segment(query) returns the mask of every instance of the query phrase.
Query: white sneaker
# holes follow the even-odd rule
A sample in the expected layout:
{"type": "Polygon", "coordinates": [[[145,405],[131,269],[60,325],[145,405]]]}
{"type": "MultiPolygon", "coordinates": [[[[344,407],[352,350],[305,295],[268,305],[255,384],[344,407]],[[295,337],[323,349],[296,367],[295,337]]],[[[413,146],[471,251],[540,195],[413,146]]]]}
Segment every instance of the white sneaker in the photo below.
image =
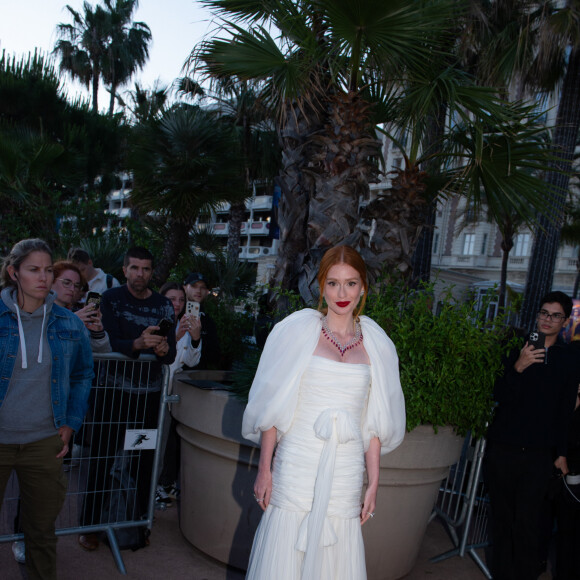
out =
{"type": "Polygon", "coordinates": [[[16,561],[21,564],[25,564],[25,544],[23,540],[13,542],[12,547],[13,554],[16,561]]]}

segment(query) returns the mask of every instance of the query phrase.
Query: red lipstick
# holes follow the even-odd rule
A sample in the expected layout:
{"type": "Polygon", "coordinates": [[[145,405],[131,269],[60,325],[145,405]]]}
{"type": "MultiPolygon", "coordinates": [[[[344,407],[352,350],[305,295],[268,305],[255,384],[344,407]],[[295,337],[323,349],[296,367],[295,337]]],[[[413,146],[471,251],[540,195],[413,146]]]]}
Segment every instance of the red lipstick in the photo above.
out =
{"type": "Polygon", "coordinates": [[[337,306],[342,308],[348,306],[350,303],[350,301],[343,301],[339,302],[336,302],[336,304],[337,306]]]}

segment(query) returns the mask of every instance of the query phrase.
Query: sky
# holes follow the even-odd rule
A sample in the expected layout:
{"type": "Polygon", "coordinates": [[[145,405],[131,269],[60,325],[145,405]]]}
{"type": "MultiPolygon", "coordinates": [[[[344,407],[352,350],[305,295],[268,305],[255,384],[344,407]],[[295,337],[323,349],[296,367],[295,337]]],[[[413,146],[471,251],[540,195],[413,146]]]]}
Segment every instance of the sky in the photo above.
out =
{"type": "MultiPolygon", "coordinates": [[[[132,82],[121,89],[121,93],[132,88],[136,80],[145,88],[151,88],[158,78],[163,85],[170,85],[176,77],[183,76],[181,69],[193,47],[207,35],[215,30],[215,23],[212,23],[210,12],[196,0],[140,0],[138,9],[134,13],[133,20],[146,23],[150,27],[153,39],[150,48],[150,58],[144,69],[134,77],[132,82]]],[[[51,52],[57,39],[56,27],[58,23],[72,23],[71,18],[65,7],[67,4],[77,11],[82,11],[83,0],[0,0],[0,52],[4,50],[9,54],[24,55],[38,47],[47,54],[51,52]]],[[[99,98],[99,109],[105,111],[108,105],[108,93],[100,91],[99,98]]],[[[88,99],[90,94],[82,88],[69,84],[69,93],[79,92],[88,99]]],[[[97,0],[88,0],[91,5],[97,4],[97,0]]]]}

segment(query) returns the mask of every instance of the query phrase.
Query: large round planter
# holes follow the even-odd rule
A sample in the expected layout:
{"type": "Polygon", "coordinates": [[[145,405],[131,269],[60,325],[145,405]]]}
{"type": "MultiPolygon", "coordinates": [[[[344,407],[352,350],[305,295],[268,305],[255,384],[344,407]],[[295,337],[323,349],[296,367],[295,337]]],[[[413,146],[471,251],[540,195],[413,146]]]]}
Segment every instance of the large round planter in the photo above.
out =
{"type": "Polygon", "coordinates": [[[368,580],[392,580],[400,578],[409,573],[415,564],[441,482],[448,475],[449,467],[459,459],[463,442],[449,427],[440,427],[436,434],[432,426],[424,425],[406,433],[403,443],[393,452],[381,457],[379,486],[375,516],[363,528],[368,580]]]}
{"type": "MultiPolygon", "coordinates": [[[[181,501],[181,528],[184,535],[198,549],[222,562],[246,570],[255,529],[262,513],[254,499],[252,490],[260,451],[240,435],[244,405],[224,391],[199,389],[175,380],[173,393],[181,395],[181,402],[173,406],[172,413],[179,423],[178,432],[182,440],[181,465],[182,480],[181,501]]],[[[407,574],[415,564],[419,550],[441,482],[446,476],[450,465],[457,461],[463,440],[447,428],[440,428],[437,435],[430,426],[422,426],[407,434],[401,446],[392,453],[382,457],[376,516],[363,527],[368,575],[368,580],[394,580],[407,574]]]]}
{"type": "Polygon", "coordinates": [[[247,569],[254,533],[263,512],[253,498],[253,487],[260,450],[240,435],[244,405],[225,391],[200,389],[174,379],[173,393],[180,396],[180,403],[172,405],[172,414],[178,422],[177,431],[181,439],[181,509],[180,526],[185,537],[198,549],[221,562],[242,569],[247,569]]]}

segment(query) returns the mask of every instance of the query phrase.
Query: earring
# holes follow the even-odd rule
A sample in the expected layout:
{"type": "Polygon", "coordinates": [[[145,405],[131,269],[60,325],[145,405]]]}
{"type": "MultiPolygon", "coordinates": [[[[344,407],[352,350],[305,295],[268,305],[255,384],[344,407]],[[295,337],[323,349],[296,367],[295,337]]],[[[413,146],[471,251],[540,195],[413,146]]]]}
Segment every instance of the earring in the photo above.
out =
{"type": "Polygon", "coordinates": [[[364,295],[364,291],[361,291],[360,296],[362,297],[364,295]]]}

